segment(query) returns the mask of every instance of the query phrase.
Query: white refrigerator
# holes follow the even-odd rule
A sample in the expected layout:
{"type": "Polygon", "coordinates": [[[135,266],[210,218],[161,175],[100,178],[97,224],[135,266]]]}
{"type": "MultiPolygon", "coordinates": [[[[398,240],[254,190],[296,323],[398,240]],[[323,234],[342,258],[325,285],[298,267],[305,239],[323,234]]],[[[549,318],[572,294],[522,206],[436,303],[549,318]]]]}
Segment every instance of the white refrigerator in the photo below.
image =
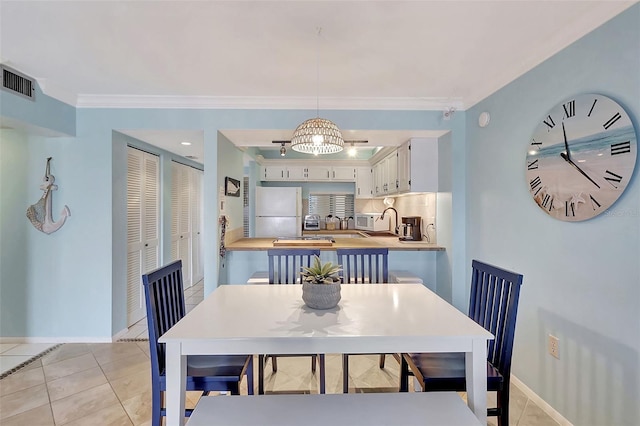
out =
{"type": "Polygon", "coordinates": [[[302,201],[301,194],[302,192],[300,187],[256,187],[255,207],[255,237],[289,237],[302,235],[302,201]]]}

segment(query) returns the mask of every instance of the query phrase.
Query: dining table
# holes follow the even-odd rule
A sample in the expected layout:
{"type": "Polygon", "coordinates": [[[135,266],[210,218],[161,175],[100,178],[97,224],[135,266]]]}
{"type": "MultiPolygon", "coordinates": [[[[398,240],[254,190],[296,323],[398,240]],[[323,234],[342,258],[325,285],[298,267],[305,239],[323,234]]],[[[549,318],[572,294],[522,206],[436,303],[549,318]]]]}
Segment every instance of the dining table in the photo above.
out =
{"type": "Polygon", "coordinates": [[[486,373],[487,341],[493,339],[493,335],[466,315],[423,285],[424,284],[342,284],[340,303],[332,309],[316,310],[308,307],[302,302],[302,285],[222,285],[209,294],[205,299],[162,336],[159,341],[166,344],[166,412],[168,425],[182,425],[184,421],[186,362],[187,355],[258,354],[270,353],[287,354],[354,354],[432,352],[465,352],[465,368],[467,388],[467,405],[483,425],[487,422],[487,380],[486,373]]]}

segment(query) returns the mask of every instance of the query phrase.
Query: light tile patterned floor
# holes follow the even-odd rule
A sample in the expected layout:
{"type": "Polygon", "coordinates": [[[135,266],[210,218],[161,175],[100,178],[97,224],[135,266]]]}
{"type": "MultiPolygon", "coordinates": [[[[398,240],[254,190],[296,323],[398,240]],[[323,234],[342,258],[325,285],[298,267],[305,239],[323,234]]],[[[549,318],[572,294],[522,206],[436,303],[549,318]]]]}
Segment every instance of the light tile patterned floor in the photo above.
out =
{"type": "MultiPolygon", "coordinates": [[[[151,394],[149,348],[148,341],[125,341],[116,343],[95,344],[81,343],[64,344],[29,363],[0,381],[0,422],[1,426],[50,425],[66,426],[95,425],[149,425],[151,420],[150,408],[151,394]]],[[[350,356],[350,383],[352,392],[392,392],[398,389],[398,362],[388,356],[385,369],[378,368],[378,355],[350,356]]],[[[265,386],[267,393],[318,393],[318,376],[311,374],[310,357],[292,358],[278,358],[278,372],[272,375],[270,362],[265,372],[265,386]]],[[[518,426],[557,426],[556,422],[534,404],[516,387],[512,386],[510,424],[518,426]]],[[[327,393],[342,393],[341,355],[330,354],[326,356],[327,393]]],[[[44,348],[31,345],[4,345],[0,346],[3,355],[9,351],[14,356],[44,348]]],[[[145,321],[132,327],[123,339],[147,339],[145,321]]],[[[202,300],[202,289],[195,286],[185,292],[186,300],[190,308],[202,300]]],[[[187,404],[194,407],[200,395],[196,392],[188,392],[187,404]]],[[[246,381],[243,381],[242,393],[246,395],[246,381]]],[[[494,419],[489,419],[489,424],[496,424],[494,419]]],[[[490,393],[490,402],[496,398],[490,393]]],[[[255,374],[257,388],[257,370],[255,374]]]]}

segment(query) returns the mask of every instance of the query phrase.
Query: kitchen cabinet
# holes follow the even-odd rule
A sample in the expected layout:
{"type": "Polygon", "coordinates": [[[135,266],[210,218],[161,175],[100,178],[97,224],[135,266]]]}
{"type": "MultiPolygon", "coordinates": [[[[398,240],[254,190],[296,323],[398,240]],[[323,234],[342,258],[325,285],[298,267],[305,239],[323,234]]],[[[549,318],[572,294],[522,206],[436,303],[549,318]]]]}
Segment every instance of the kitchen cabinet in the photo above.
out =
{"type": "Polygon", "coordinates": [[[410,191],[410,175],[411,171],[410,162],[410,151],[409,147],[411,143],[407,142],[398,147],[397,152],[397,172],[398,192],[401,193],[410,191]]]}
{"type": "Polygon", "coordinates": [[[334,181],[339,181],[352,182],[356,181],[356,167],[350,166],[333,166],[331,172],[331,179],[334,181]]]}
{"type": "Polygon", "coordinates": [[[288,165],[285,172],[286,180],[293,181],[303,181],[307,180],[307,168],[303,166],[294,166],[288,165]]]}
{"type": "Polygon", "coordinates": [[[407,192],[437,192],[439,187],[438,176],[438,140],[434,138],[413,138],[398,148],[398,179],[399,185],[398,192],[402,193],[407,192]]]}
{"type": "Polygon", "coordinates": [[[373,168],[374,180],[374,196],[383,196],[397,193],[397,152],[395,149],[393,152],[375,164],[373,168]]]}
{"type": "Polygon", "coordinates": [[[260,180],[265,181],[290,181],[295,182],[299,181],[322,182],[326,181],[345,182],[356,182],[356,170],[357,166],[333,166],[329,164],[314,164],[310,165],[308,161],[303,164],[299,164],[284,162],[280,164],[269,163],[261,166],[260,176],[260,180]]]}
{"type": "Polygon", "coordinates": [[[307,180],[307,168],[301,165],[286,165],[266,165],[261,167],[261,181],[303,181],[307,180]]]}
{"type": "Polygon", "coordinates": [[[356,198],[369,198],[373,197],[373,172],[371,166],[360,166],[356,168],[356,192],[355,194],[356,198]]]}
{"type": "Polygon", "coordinates": [[[275,180],[286,180],[286,174],[287,168],[283,165],[269,165],[261,167],[261,176],[262,180],[272,181],[275,180]]]}
{"type": "Polygon", "coordinates": [[[308,181],[327,181],[331,180],[332,172],[332,167],[323,165],[316,165],[307,167],[308,173],[308,181]]]}

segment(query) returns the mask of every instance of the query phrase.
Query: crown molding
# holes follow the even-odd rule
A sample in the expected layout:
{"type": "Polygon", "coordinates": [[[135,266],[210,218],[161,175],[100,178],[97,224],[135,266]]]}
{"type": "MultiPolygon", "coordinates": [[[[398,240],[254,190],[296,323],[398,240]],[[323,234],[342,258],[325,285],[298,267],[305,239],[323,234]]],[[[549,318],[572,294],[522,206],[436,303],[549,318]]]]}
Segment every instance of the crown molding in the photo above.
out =
{"type": "MultiPolygon", "coordinates": [[[[76,107],[81,108],[117,108],[190,109],[316,109],[317,99],[313,97],[219,97],[197,96],[166,96],[144,95],[78,95],[76,107]]],[[[384,98],[354,97],[334,98],[320,98],[321,109],[330,110],[442,110],[453,107],[457,110],[464,110],[464,102],[459,98],[414,98],[406,97],[384,98]]]]}

